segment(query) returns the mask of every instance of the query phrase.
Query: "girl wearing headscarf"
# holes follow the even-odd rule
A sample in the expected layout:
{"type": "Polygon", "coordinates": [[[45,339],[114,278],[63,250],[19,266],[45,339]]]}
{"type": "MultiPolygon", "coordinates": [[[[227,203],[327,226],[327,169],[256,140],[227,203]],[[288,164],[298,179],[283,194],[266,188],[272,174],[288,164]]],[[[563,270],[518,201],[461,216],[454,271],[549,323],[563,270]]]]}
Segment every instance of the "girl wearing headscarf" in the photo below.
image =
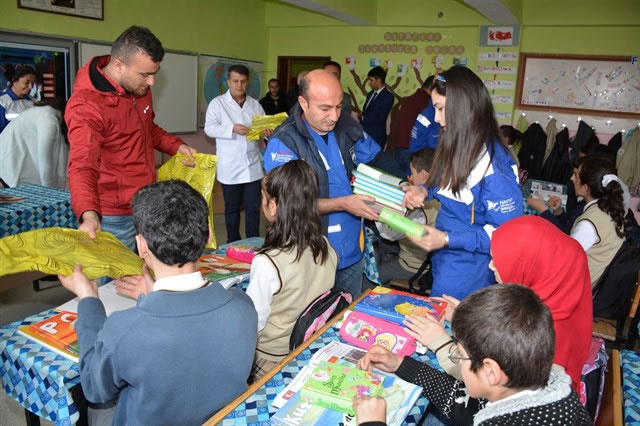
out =
{"type": "MultiPolygon", "coordinates": [[[[563,367],[571,378],[573,387],[579,392],[582,368],[587,358],[592,336],[592,307],[591,288],[586,255],[578,242],[565,234],[552,224],[544,219],[536,216],[524,216],[507,221],[494,232],[491,241],[491,250],[492,260],[489,266],[494,272],[498,282],[522,284],[532,289],[549,308],[553,318],[556,337],[554,363],[563,367]]],[[[435,321],[409,316],[405,323],[412,335],[435,352],[444,369],[454,376],[458,374],[450,363],[445,359],[448,352],[446,336],[442,344],[444,329],[435,321]]],[[[451,305],[456,305],[458,301],[448,297],[451,305]]]]}

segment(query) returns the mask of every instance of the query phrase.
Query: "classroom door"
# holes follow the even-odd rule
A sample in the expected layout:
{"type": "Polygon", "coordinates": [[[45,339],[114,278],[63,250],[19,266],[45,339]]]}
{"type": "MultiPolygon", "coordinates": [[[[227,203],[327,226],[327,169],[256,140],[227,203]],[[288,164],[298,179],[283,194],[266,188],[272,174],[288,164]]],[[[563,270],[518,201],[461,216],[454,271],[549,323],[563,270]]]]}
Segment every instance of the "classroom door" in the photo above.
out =
{"type": "Polygon", "coordinates": [[[303,71],[309,71],[321,68],[327,61],[331,60],[331,57],[301,56],[278,56],[278,64],[277,75],[280,82],[283,93],[287,93],[289,89],[297,84],[297,74],[303,71]]]}

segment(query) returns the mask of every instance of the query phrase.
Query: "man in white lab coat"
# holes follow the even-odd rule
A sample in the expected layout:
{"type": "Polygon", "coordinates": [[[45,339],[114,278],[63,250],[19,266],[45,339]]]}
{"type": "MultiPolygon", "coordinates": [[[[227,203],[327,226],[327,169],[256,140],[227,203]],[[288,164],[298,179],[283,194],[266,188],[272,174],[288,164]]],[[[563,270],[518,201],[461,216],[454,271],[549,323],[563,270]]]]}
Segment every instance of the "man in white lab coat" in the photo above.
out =
{"type": "MultiPolygon", "coordinates": [[[[232,242],[240,239],[239,227],[241,205],[245,210],[245,230],[247,238],[258,236],[260,220],[261,180],[264,175],[259,154],[258,141],[248,141],[246,136],[254,115],[264,115],[265,113],[258,101],[246,94],[249,83],[249,69],[243,65],[232,65],[228,71],[228,83],[229,89],[225,94],[218,96],[211,101],[206,112],[205,133],[210,137],[216,139],[216,153],[218,157],[217,178],[222,184],[225,207],[225,218],[227,233],[227,242],[232,242]]],[[[267,131],[264,136],[269,136],[273,131],[267,131]]]]}

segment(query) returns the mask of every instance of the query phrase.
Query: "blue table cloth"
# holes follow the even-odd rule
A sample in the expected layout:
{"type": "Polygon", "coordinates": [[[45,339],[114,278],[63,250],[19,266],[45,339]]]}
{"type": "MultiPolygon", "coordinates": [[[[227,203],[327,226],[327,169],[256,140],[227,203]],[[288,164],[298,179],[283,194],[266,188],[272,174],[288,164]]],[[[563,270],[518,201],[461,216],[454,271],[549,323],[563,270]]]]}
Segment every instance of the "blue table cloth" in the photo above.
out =
{"type": "Polygon", "coordinates": [[[620,353],[622,373],[623,407],[624,410],[623,415],[625,425],[640,426],[640,354],[629,350],[622,350],[620,353]]]}
{"type": "Polygon", "coordinates": [[[78,225],[71,207],[70,192],[62,190],[29,184],[11,188],[0,189],[0,195],[11,197],[19,197],[25,199],[17,202],[0,202],[0,238],[36,229],[52,227],[65,227],[76,228],[78,225]]]}
{"type": "Polygon", "coordinates": [[[34,414],[60,425],[70,425],[79,421],[79,411],[71,396],[70,389],[80,382],[80,375],[79,366],[73,362],[43,347],[37,343],[17,333],[19,327],[38,322],[55,315],[54,310],[50,310],[0,328],[0,378],[4,390],[8,395],[34,414]]]}

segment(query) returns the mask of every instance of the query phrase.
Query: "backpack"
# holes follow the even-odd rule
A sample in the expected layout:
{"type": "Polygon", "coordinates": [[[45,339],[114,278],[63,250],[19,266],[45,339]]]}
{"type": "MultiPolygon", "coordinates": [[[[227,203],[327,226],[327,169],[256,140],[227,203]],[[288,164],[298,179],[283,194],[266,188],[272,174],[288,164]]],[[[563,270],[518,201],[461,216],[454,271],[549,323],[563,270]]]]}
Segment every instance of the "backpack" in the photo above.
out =
{"type": "Polygon", "coordinates": [[[310,303],[298,318],[293,328],[289,343],[289,350],[293,350],[305,341],[332,318],[341,312],[351,304],[352,300],[352,295],[341,291],[334,287],[324,292],[310,303]]]}

